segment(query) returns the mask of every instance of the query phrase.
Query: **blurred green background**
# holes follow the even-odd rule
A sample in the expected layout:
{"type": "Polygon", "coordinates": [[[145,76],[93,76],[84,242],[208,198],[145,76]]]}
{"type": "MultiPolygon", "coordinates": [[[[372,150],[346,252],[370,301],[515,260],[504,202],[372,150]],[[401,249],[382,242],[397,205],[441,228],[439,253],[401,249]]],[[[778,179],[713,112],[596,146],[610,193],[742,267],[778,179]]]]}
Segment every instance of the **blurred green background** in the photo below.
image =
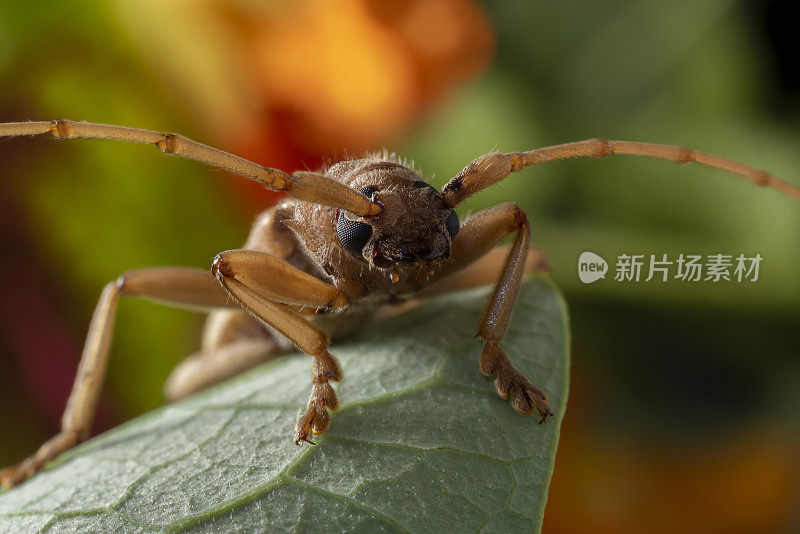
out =
{"type": "MultiPolygon", "coordinates": [[[[475,2],[464,0],[301,2],[235,0],[113,1],[0,3],[0,121],[68,118],[178,132],[288,171],[384,146],[412,160],[438,186],[484,152],[519,150],[593,137],[677,144],[730,157],[800,184],[800,82],[785,2],[613,0],[609,2],[475,2]]],[[[461,216],[506,199],[518,202],[534,224],[534,243],[546,250],[571,310],[574,341],[573,388],[544,527],[551,532],[697,531],[702,532],[787,532],[800,528],[800,424],[800,204],[709,168],[614,156],[603,160],[561,162],[526,170],[474,197],[459,210],[461,216]],[[577,280],[577,257],[588,249],[612,262],[620,254],[762,254],[761,273],[756,283],[615,282],[612,276],[588,286],[577,280]]],[[[0,141],[0,274],[5,282],[0,304],[0,465],[16,462],[56,431],[92,309],[103,285],[126,269],[157,265],[209,266],[215,252],[240,246],[256,213],[276,198],[229,175],[143,147],[121,143],[28,138],[0,141]]],[[[203,317],[139,301],[124,301],[120,307],[107,389],[96,426],[102,430],[162,404],[162,382],[176,362],[197,349],[203,317]]]]}

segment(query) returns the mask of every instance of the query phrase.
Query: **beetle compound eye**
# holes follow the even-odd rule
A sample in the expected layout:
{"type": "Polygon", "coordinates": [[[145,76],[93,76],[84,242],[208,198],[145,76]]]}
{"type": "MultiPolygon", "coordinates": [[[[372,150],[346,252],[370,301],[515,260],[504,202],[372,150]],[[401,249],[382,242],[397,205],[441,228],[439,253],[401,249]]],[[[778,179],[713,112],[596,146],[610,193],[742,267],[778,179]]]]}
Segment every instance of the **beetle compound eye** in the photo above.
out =
{"type": "Polygon", "coordinates": [[[379,188],[375,186],[368,186],[358,190],[367,197],[371,197],[373,193],[377,191],[379,188]]]}
{"type": "Polygon", "coordinates": [[[423,181],[415,181],[414,183],[413,181],[413,186],[418,189],[429,187],[427,188],[433,188],[433,186],[423,181]]]}
{"type": "Polygon", "coordinates": [[[460,228],[460,222],[458,217],[455,211],[453,210],[446,219],[445,226],[452,240],[455,238],[460,228]]]}
{"type": "Polygon", "coordinates": [[[358,221],[353,221],[344,216],[344,212],[340,212],[336,228],[337,236],[341,244],[350,252],[356,256],[361,257],[363,248],[366,244],[372,234],[372,226],[358,221]]]}

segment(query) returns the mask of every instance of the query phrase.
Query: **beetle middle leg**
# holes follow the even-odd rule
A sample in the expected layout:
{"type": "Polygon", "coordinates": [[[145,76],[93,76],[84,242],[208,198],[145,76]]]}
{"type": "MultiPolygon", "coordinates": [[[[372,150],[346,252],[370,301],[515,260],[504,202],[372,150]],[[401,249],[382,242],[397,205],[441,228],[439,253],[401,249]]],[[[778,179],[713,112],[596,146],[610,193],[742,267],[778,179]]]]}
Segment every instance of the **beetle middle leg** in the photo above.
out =
{"type": "Polygon", "coordinates": [[[206,270],[176,267],[161,267],[129,271],[105,286],[93,314],[74,384],[62,417],[60,432],[46,442],[32,455],[17,465],[0,471],[0,486],[11,487],[18,485],[37,472],[47,463],[88,436],[96,409],[105,376],[118,302],[122,296],[141,297],[183,308],[206,310],[226,307],[234,303],[206,270]]]}
{"type": "MultiPolygon", "coordinates": [[[[492,250],[495,244],[509,234],[516,232],[515,238],[511,246],[487,308],[479,327],[478,334],[484,342],[480,362],[481,371],[488,376],[496,375],[495,385],[499,395],[504,398],[510,398],[513,406],[518,412],[526,414],[536,409],[543,421],[553,414],[546,394],[534,385],[515,368],[502,348],[501,343],[506,334],[528,256],[531,230],[527,217],[515,203],[505,203],[476,213],[465,221],[452,243],[451,261],[434,271],[427,281],[432,284],[454,274],[477,261],[492,250]]],[[[422,284],[427,280],[424,272],[416,282],[422,284]]]]}
{"type": "Polygon", "coordinates": [[[171,372],[164,385],[164,397],[170,402],[178,400],[237,375],[286,352],[289,347],[285,347],[267,330],[262,323],[241,309],[234,310],[216,310],[210,313],[205,328],[200,350],[182,360],[171,372]]]}
{"type": "Polygon", "coordinates": [[[323,434],[328,428],[330,420],[329,410],[338,409],[338,398],[330,382],[341,380],[341,371],[338,362],[328,352],[328,339],[325,333],[305,319],[300,313],[305,307],[322,308],[343,308],[349,305],[349,299],[334,286],[316,278],[267,253],[249,250],[232,250],[220,254],[215,258],[212,271],[225,288],[243,307],[280,332],[306,353],[314,357],[311,373],[312,389],[306,409],[297,422],[295,430],[295,443],[306,442],[312,443],[311,434],[323,434]]]}

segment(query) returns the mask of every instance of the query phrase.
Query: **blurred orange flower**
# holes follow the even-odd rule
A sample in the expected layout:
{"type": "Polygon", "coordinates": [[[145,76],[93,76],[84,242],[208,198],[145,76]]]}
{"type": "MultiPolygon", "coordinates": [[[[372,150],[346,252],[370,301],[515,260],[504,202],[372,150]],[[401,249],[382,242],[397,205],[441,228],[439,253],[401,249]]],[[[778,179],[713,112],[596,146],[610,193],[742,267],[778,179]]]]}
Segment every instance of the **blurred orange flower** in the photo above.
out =
{"type": "MultiPolygon", "coordinates": [[[[490,63],[495,41],[483,9],[473,0],[307,0],[262,4],[214,0],[162,3],[146,0],[137,3],[119,2],[120,21],[139,42],[140,49],[181,94],[182,103],[196,109],[194,115],[214,138],[206,139],[269,166],[288,170],[317,165],[327,158],[376,149],[395,138],[456,85],[480,74],[490,63]],[[165,16],[164,8],[172,14],[185,16],[165,16]]],[[[253,192],[252,187],[237,179],[232,186],[253,192]]],[[[256,195],[262,207],[264,196],[256,195]]]]}
{"type": "Polygon", "coordinates": [[[283,16],[264,21],[254,40],[254,65],[258,72],[259,87],[273,109],[280,109],[293,115],[300,134],[307,139],[300,144],[325,152],[339,148],[362,150],[394,135],[456,83],[480,73],[488,63],[493,43],[487,22],[475,4],[466,0],[381,2],[350,0],[332,3],[321,0],[307,0],[297,4],[283,16]]]}

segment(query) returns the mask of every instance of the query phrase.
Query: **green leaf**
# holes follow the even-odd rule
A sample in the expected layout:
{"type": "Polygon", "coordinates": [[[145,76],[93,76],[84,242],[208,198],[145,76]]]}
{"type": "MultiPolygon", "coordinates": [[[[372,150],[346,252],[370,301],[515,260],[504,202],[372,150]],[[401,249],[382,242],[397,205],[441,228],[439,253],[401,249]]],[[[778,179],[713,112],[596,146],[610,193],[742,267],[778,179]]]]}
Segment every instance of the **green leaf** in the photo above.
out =
{"type": "Polygon", "coordinates": [[[104,434],[63,455],[46,470],[18,488],[0,495],[0,532],[15,532],[45,529],[94,532],[167,530],[228,531],[235,530],[408,531],[534,531],[540,528],[566,401],[569,360],[569,339],[566,310],[562,297],[546,279],[531,276],[525,280],[504,347],[515,365],[550,396],[556,415],[541,426],[536,416],[521,416],[496,394],[492,380],[480,374],[477,361],[482,343],[473,336],[485,306],[487,288],[432,299],[398,317],[368,326],[362,334],[333,347],[345,374],[338,387],[342,407],[333,416],[329,432],[318,438],[318,446],[296,446],[292,440],[294,423],[308,397],[310,357],[291,354],[185,401],[158,409],[104,434]]]}

